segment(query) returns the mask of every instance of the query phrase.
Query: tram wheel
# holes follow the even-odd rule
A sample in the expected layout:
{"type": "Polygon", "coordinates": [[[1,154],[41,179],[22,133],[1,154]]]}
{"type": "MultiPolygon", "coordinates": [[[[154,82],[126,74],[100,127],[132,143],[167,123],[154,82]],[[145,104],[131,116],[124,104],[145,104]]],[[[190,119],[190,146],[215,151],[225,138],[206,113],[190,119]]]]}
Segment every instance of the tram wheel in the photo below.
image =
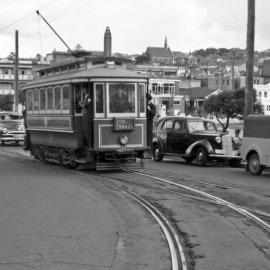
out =
{"type": "Polygon", "coordinates": [[[254,153],[249,156],[247,165],[248,169],[249,170],[251,174],[256,175],[260,175],[262,172],[264,168],[264,166],[260,164],[260,162],[259,157],[257,153],[254,153]]]}
{"type": "Polygon", "coordinates": [[[154,161],[158,162],[163,160],[164,154],[162,154],[162,152],[161,147],[157,144],[156,143],[153,147],[153,157],[154,161]]]}

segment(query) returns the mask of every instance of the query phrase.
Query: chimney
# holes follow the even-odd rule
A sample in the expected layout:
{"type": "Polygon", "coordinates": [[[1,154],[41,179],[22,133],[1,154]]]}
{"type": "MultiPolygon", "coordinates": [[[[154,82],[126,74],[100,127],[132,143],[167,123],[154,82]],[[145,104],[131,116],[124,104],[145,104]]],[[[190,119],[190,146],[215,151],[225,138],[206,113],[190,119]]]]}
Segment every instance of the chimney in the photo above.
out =
{"type": "Polygon", "coordinates": [[[111,38],[112,40],[111,35],[110,29],[107,25],[106,30],[104,36],[104,56],[107,57],[111,56],[111,38]]]}

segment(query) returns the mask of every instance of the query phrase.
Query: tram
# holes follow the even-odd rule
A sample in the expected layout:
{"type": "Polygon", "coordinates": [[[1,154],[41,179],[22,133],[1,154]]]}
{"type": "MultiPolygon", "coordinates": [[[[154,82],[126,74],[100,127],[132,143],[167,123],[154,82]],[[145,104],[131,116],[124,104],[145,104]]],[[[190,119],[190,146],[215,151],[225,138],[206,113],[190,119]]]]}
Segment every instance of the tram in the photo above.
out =
{"type": "Polygon", "coordinates": [[[28,147],[35,158],[74,167],[82,165],[90,169],[103,170],[108,169],[143,166],[142,160],[148,151],[147,142],[146,95],[148,81],[146,77],[128,69],[126,60],[114,57],[98,57],[84,56],[71,61],[42,68],[36,71],[36,78],[23,87],[26,94],[26,125],[28,147]]]}

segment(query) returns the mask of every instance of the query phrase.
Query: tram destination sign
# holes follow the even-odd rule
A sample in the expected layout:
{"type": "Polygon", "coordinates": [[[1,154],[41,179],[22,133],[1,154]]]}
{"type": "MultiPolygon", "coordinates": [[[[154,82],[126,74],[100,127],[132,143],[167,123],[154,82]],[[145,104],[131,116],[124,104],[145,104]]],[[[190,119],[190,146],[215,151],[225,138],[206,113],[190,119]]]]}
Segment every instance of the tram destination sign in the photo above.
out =
{"type": "Polygon", "coordinates": [[[127,118],[129,119],[118,118],[114,118],[114,130],[117,131],[130,130],[134,130],[135,128],[135,119],[127,118]]]}

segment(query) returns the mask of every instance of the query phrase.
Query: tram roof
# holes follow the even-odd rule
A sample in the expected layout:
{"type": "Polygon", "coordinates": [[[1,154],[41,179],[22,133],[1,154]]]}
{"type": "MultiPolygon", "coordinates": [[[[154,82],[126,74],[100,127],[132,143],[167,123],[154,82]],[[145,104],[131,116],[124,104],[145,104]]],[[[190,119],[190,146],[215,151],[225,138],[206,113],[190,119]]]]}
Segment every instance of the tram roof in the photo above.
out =
{"type": "Polygon", "coordinates": [[[147,77],[144,75],[138,73],[131,70],[126,69],[120,66],[114,65],[113,66],[107,65],[101,66],[92,66],[91,68],[87,69],[56,74],[38,78],[28,83],[24,87],[24,89],[35,87],[44,86],[52,84],[65,83],[69,83],[81,81],[94,81],[97,79],[103,79],[101,78],[108,79],[138,79],[146,81],[147,77]]]}

